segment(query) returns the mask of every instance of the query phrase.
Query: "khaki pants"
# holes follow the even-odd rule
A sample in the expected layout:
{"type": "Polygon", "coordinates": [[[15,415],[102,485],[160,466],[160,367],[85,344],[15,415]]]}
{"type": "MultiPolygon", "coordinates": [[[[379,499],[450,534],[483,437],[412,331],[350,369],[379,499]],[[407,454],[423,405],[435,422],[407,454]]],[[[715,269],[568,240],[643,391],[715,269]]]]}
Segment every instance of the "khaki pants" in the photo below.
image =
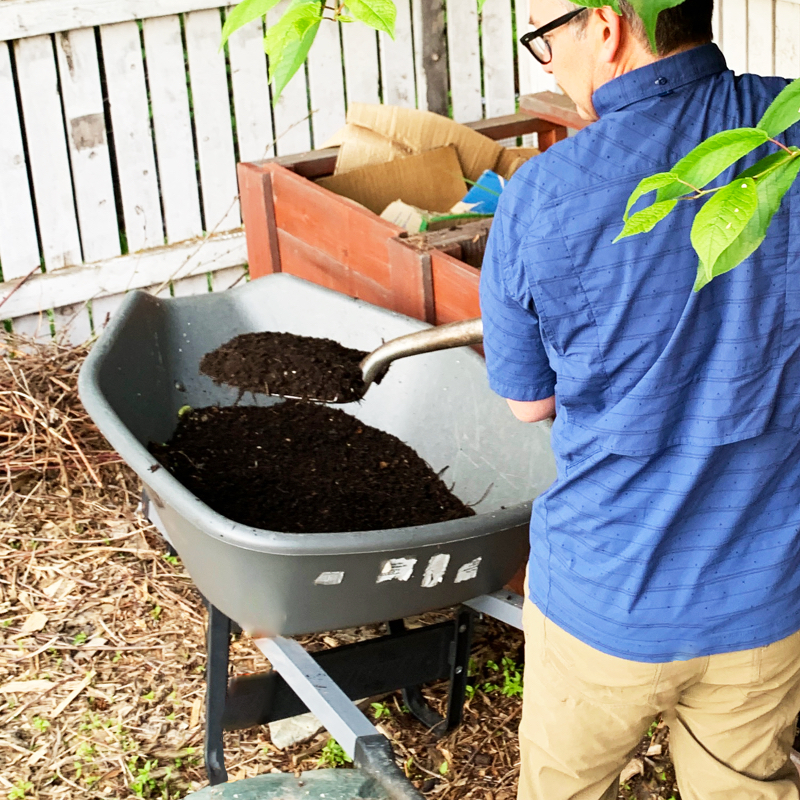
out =
{"type": "Polygon", "coordinates": [[[609,656],[579,641],[552,623],[527,599],[524,612],[526,648],[523,713],[520,728],[521,769],[518,800],[614,800],[617,796],[618,776],[655,717],[661,712],[670,728],[670,746],[682,800],[798,800],[800,796],[798,774],[788,757],[800,704],[800,632],[764,648],[660,664],[641,663],[609,656]]]}

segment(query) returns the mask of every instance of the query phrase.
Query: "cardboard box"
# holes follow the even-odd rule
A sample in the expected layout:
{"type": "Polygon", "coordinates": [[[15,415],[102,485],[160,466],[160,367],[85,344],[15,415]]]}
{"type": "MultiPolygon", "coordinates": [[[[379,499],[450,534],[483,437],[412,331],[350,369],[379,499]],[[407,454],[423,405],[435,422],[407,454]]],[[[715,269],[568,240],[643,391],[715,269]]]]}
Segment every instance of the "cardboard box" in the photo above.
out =
{"type": "MultiPolygon", "coordinates": [[[[328,149],[238,165],[242,213],[245,225],[250,277],[283,271],[372,303],[437,324],[478,316],[479,263],[489,224],[486,220],[438,232],[413,236],[350,199],[338,195],[316,184],[313,180],[333,174],[338,150],[328,149]]],[[[541,149],[566,136],[566,129],[557,123],[517,114],[460,126],[480,130],[496,141],[533,133],[538,135],[541,149]]],[[[400,158],[409,155],[398,144],[394,148],[400,158]]],[[[530,151],[514,154],[517,161],[524,158],[530,151]]]]}
{"type": "Polygon", "coordinates": [[[451,145],[428,151],[418,155],[409,156],[352,170],[319,180],[317,184],[335,193],[354,200],[379,215],[391,204],[397,200],[428,211],[445,213],[467,193],[468,187],[463,177],[456,149],[451,145]]]}
{"type": "Polygon", "coordinates": [[[430,112],[387,106],[352,103],[348,111],[347,124],[325,145],[337,145],[339,149],[334,176],[318,181],[325,188],[354,200],[380,215],[394,201],[399,200],[425,212],[446,212],[463,198],[472,183],[476,182],[486,170],[491,170],[508,179],[526,160],[540,152],[533,148],[507,148],[467,126],[430,112]]]}
{"type": "Polygon", "coordinates": [[[493,140],[467,127],[435,113],[391,106],[352,103],[347,114],[348,132],[343,136],[335,174],[409,155],[419,154],[433,149],[452,145],[457,153],[463,176],[475,182],[485,170],[494,168],[504,148],[493,140]]]}

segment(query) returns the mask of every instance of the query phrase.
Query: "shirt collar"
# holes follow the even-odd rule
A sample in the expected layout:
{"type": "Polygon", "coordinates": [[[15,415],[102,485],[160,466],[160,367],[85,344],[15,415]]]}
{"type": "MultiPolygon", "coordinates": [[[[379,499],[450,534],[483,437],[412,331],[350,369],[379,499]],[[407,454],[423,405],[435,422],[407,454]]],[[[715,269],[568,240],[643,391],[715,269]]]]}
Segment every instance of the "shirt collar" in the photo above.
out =
{"type": "Polygon", "coordinates": [[[727,66],[724,56],[715,44],[709,43],[662,59],[627,73],[600,87],[593,95],[594,108],[599,117],[645,99],[664,95],[690,83],[725,71],[727,66]]]}

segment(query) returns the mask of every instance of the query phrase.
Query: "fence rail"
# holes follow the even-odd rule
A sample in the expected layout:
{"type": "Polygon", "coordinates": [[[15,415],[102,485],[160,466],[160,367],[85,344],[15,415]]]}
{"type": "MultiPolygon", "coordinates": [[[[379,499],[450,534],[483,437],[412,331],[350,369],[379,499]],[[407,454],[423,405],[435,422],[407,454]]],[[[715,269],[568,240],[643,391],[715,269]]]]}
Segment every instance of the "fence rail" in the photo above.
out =
{"type": "MultiPolygon", "coordinates": [[[[233,35],[224,51],[218,47],[222,22],[234,2],[203,0],[0,0],[0,247],[0,318],[12,319],[15,330],[46,336],[66,326],[70,339],[80,339],[101,325],[128,289],[154,287],[177,295],[224,285],[213,277],[218,269],[241,278],[245,258],[235,172],[236,162],[297,153],[321,146],[344,122],[348,102],[380,102],[447,112],[461,123],[515,112],[519,95],[557,88],[514,38],[528,27],[528,0],[488,0],[479,19],[476,0],[399,0],[395,40],[359,25],[323,25],[306,67],[287,86],[279,102],[272,107],[261,21],[255,21],[233,35]]],[[[715,35],[734,70],[793,76],[800,74],[800,0],[720,0],[714,16],[715,35]]],[[[287,0],[268,15],[268,26],[280,14],[287,0]]]]}

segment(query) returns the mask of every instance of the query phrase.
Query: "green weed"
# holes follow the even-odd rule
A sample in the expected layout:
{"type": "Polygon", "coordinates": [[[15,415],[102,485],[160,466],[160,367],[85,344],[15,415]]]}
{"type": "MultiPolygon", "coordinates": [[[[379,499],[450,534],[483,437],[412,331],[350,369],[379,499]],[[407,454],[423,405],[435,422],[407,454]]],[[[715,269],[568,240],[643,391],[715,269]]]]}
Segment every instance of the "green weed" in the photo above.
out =
{"type": "Polygon", "coordinates": [[[521,671],[513,659],[505,656],[502,660],[503,684],[500,690],[503,695],[509,697],[521,696],[523,693],[523,681],[521,671]]]}
{"type": "Polygon", "coordinates": [[[27,793],[33,789],[33,785],[31,782],[19,780],[9,791],[8,796],[8,800],[21,800],[25,797],[27,793]]]}
{"type": "Polygon", "coordinates": [[[39,717],[34,717],[32,721],[32,725],[38,732],[43,733],[51,727],[51,723],[47,720],[39,717]]]}
{"type": "Polygon", "coordinates": [[[387,703],[381,702],[374,702],[370,704],[373,711],[373,716],[376,721],[385,718],[389,718],[392,716],[391,711],[387,703]]]}
{"type": "Polygon", "coordinates": [[[330,738],[326,743],[322,750],[318,763],[319,765],[334,768],[340,767],[347,763],[351,763],[352,759],[347,754],[335,739],[330,738]]]}

